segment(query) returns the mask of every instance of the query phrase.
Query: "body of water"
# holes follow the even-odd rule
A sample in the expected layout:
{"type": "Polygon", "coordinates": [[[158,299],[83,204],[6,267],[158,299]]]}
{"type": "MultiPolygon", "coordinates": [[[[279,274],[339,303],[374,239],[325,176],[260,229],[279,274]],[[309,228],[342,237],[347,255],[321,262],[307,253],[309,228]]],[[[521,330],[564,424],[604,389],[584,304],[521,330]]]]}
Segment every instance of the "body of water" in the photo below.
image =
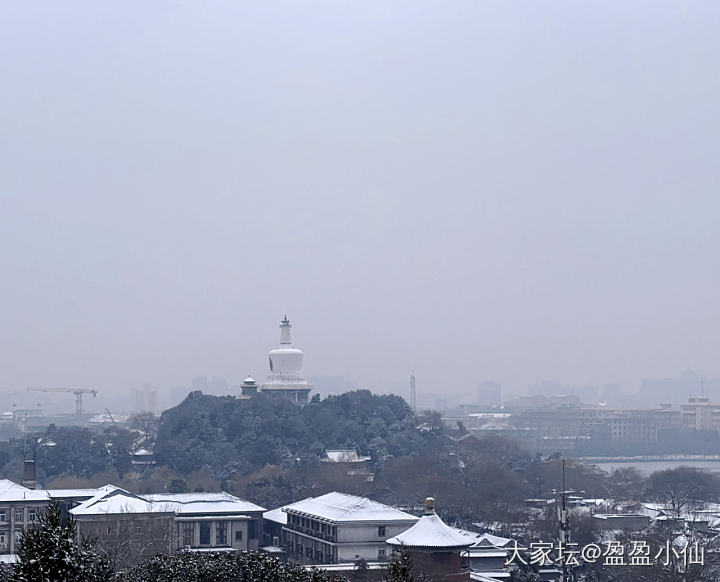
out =
{"type": "Polygon", "coordinates": [[[589,465],[596,465],[604,471],[611,473],[615,470],[620,468],[633,467],[641,473],[646,476],[658,471],[686,466],[708,471],[715,473],[720,473],[720,459],[699,459],[695,458],[683,459],[650,459],[646,460],[638,459],[621,459],[604,459],[597,461],[583,459],[582,462],[589,465]]]}

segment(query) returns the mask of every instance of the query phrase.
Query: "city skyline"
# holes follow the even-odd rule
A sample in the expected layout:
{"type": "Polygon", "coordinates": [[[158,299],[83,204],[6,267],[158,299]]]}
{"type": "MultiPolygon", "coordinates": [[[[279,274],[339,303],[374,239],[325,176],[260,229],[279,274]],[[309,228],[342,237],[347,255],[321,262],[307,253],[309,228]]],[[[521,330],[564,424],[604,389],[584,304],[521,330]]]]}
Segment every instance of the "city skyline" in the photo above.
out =
{"type": "Polygon", "coordinates": [[[460,2],[452,6],[401,3],[221,4],[209,12],[197,6],[112,7],[83,2],[41,7],[9,3],[1,9],[4,90],[0,98],[0,252],[2,319],[0,330],[0,391],[29,386],[88,386],[119,395],[131,385],[178,386],[202,371],[230,378],[265,371],[266,349],[276,344],[276,320],[286,311],[295,324],[308,375],[341,375],[381,392],[406,390],[411,369],[423,386],[457,387],[491,378],[513,393],[545,378],[572,385],[618,383],[627,391],[648,377],[671,378],[688,368],[720,378],[718,182],[720,91],[715,71],[720,55],[717,3],[592,5],[563,2],[551,5],[460,2]]]}

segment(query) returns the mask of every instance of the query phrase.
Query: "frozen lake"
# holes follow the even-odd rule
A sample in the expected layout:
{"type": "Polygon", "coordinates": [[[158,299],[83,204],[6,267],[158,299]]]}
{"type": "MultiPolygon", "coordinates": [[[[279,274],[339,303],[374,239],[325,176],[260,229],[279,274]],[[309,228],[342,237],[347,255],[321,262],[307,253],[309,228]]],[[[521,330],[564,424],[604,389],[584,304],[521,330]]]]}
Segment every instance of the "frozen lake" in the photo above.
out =
{"type": "Polygon", "coordinates": [[[647,460],[635,459],[624,459],[604,459],[600,461],[586,460],[581,460],[585,464],[590,464],[595,465],[607,472],[610,473],[619,468],[632,467],[636,469],[642,474],[646,476],[658,471],[677,468],[681,466],[687,466],[704,470],[716,473],[720,473],[720,459],[700,459],[696,458],[678,459],[673,458],[664,460],[658,459],[647,460]]]}

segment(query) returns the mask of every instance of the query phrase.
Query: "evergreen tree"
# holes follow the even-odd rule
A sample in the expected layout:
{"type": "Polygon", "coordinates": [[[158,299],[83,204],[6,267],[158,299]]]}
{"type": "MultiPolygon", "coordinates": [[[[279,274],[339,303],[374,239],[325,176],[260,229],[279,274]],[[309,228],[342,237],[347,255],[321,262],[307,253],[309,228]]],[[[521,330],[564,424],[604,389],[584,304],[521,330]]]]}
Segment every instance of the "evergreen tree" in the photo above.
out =
{"type": "Polygon", "coordinates": [[[369,574],[369,566],[367,562],[364,558],[360,558],[354,562],[354,578],[356,582],[368,582],[371,578],[369,574]]]}
{"type": "Polygon", "coordinates": [[[172,554],[159,555],[121,574],[119,579],[123,582],[282,582],[346,582],[343,578],[335,576],[321,570],[307,570],[302,566],[283,563],[271,556],[255,552],[232,553],[228,552],[206,553],[181,552],[172,554]]]}
{"type": "Polygon", "coordinates": [[[384,579],[385,582],[414,582],[415,578],[412,574],[412,563],[409,554],[406,552],[402,552],[398,557],[394,559],[389,563],[388,572],[384,579]]]}
{"type": "Polygon", "coordinates": [[[84,541],[80,545],[76,541],[76,524],[72,516],[63,516],[59,501],[52,499],[46,511],[40,513],[36,526],[23,531],[17,555],[19,561],[13,566],[12,582],[106,582],[111,579],[112,572],[109,564],[92,551],[89,543],[84,541]]]}
{"type": "Polygon", "coordinates": [[[12,578],[12,567],[8,564],[0,562],[0,582],[11,582],[12,578]]]}

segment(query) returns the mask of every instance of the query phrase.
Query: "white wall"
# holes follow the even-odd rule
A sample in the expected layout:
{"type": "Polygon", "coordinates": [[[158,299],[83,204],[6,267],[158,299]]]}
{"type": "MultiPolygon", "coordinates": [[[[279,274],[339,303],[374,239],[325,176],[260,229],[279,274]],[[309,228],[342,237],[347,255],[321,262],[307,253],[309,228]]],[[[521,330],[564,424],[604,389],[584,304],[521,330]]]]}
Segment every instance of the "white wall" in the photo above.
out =
{"type": "Polygon", "coordinates": [[[338,542],[342,543],[349,542],[356,542],[360,541],[371,542],[378,541],[382,546],[386,539],[393,537],[409,529],[416,522],[410,521],[403,524],[393,523],[385,526],[385,536],[378,536],[378,525],[338,525],[338,542]]]}
{"type": "Polygon", "coordinates": [[[355,544],[349,543],[338,546],[338,562],[352,562],[359,558],[357,556],[368,561],[378,561],[378,549],[386,549],[386,545],[382,539],[376,544],[355,544]]]}

